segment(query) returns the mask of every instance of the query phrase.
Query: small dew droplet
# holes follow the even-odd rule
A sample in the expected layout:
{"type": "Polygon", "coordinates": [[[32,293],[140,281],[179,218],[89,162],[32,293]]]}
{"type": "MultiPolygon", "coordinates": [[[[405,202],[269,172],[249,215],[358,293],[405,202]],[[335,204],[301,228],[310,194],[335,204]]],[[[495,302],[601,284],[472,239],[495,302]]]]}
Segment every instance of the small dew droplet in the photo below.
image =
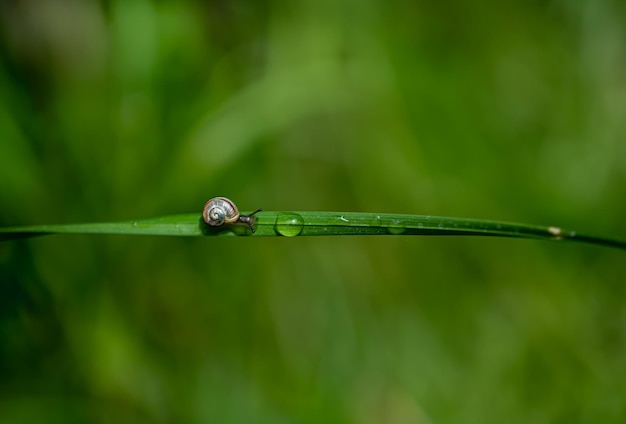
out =
{"type": "Polygon", "coordinates": [[[553,239],[560,240],[562,237],[562,230],[560,227],[550,226],[549,228],[548,226],[548,232],[555,238],[553,239]]]}
{"type": "Polygon", "coordinates": [[[406,231],[406,227],[402,225],[400,220],[394,219],[391,224],[391,225],[387,227],[387,232],[390,234],[397,235],[402,234],[406,231]]]}
{"type": "Polygon", "coordinates": [[[389,234],[396,235],[403,234],[406,230],[406,228],[402,227],[388,227],[387,230],[389,234]]]}

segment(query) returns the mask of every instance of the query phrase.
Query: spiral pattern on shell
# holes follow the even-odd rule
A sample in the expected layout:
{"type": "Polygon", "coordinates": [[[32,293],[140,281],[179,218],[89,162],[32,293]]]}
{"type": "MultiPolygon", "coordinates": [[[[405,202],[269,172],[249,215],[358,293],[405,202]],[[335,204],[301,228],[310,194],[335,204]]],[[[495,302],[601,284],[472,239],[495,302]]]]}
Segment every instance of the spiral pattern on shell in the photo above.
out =
{"type": "Polygon", "coordinates": [[[225,214],[224,210],[218,207],[214,206],[212,207],[211,207],[208,213],[209,219],[209,224],[214,226],[218,226],[223,224],[225,219],[225,214]]]}
{"type": "Polygon", "coordinates": [[[222,197],[216,197],[211,199],[205,204],[203,212],[203,218],[206,223],[212,226],[220,226],[226,223],[233,223],[239,220],[240,215],[238,210],[234,203],[229,199],[222,197]]]}

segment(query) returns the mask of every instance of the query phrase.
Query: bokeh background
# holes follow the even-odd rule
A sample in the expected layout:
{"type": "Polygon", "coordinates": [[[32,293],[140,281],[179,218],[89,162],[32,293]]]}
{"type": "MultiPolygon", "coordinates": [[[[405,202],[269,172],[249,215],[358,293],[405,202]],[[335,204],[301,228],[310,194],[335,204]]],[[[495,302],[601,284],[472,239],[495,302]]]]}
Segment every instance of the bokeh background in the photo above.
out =
{"type": "MultiPolygon", "coordinates": [[[[617,0],[485,1],[280,0],[244,1],[13,0],[0,2],[0,225],[17,225],[124,220],[198,211],[215,194],[233,198],[242,209],[366,211],[442,215],[562,226],[612,237],[626,238],[626,3],[617,0]]],[[[626,419],[626,263],[624,252],[582,245],[519,240],[452,237],[206,238],[72,235],[47,237],[0,244],[0,421],[14,423],[129,422],[304,423],[623,423],[626,419]]]]}

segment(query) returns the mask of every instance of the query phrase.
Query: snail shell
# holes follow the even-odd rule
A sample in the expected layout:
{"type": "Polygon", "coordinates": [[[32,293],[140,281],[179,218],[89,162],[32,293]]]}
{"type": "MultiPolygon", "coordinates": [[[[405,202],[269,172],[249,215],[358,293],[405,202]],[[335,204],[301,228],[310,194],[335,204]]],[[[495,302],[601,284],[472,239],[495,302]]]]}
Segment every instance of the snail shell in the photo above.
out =
{"type": "Polygon", "coordinates": [[[248,225],[253,234],[255,231],[253,227],[255,214],[261,211],[261,208],[249,215],[240,215],[239,211],[234,202],[227,198],[223,197],[216,197],[209,200],[205,205],[203,209],[203,219],[208,225],[216,227],[226,224],[230,224],[240,222],[248,225]]]}
{"type": "Polygon", "coordinates": [[[209,200],[205,205],[203,211],[203,218],[206,223],[212,226],[220,226],[226,223],[233,223],[238,221],[240,217],[240,214],[235,204],[231,200],[224,197],[216,197],[209,200]]]}

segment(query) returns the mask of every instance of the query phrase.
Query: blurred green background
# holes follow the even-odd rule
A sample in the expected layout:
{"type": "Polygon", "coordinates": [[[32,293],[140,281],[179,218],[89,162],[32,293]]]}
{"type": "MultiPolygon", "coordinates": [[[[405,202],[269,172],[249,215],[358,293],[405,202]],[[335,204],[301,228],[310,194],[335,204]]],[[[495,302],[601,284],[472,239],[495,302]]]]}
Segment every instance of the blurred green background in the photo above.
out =
{"type": "MultiPolygon", "coordinates": [[[[442,215],[562,226],[613,237],[626,238],[626,71],[626,3],[616,0],[402,2],[377,0],[155,1],[14,0],[0,2],[0,225],[19,225],[123,220],[197,211],[214,195],[230,196],[243,209],[365,211],[442,215]]],[[[0,244],[0,421],[14,423],[127,422],[344,423],[623,423],[626,419],[626,262],[623,252],[589,246],[521,240],[450,237],[221,238],[217,239],[76,235],[47,237],[0,244]]]]}

